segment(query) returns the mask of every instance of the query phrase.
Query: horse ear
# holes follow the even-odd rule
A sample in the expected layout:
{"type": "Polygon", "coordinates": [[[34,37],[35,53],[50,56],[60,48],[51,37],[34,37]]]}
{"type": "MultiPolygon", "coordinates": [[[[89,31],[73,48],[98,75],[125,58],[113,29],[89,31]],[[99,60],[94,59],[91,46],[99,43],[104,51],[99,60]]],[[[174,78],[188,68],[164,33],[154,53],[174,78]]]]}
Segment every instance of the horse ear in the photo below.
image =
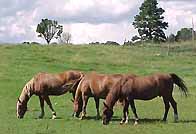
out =
{"type": "Polygon", "coordinates": [[[18,97],[18,102],[21,103],[20,99],[18,97]]]}
{"type": "Polygon", "coordinates": [[[103,101],[104,106],[109,109],[108,105],[104,102],[103,101]]]}

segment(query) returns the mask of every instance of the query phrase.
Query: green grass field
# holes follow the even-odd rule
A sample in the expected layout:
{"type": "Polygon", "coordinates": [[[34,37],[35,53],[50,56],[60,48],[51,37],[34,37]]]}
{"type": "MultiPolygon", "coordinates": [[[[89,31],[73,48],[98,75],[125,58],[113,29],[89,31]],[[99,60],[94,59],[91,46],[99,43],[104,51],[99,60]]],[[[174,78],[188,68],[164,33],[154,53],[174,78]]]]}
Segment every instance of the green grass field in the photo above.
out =
{"type": "MultiPolygon", "coordinates": [[[[52,134],[56,133],[63,134],[90,134],[94,133],[105,134],[125,134],[129,133],[136,134],[150,134],[154,133],[163,134],[191,134],[196,132],[196,50],[196,46],[190,43],[183,43],[179,44],[171,44],[171,50],[169,56],[167,54],[167,44],[157,45],[129,46],[124,47],[120,46],[67,46],[53,45],[49,46],[27,45],[0,45],[0,130],[0,134],[52,134]],[[25,83],[38,72],[49,72],[53,73],[60,72],[71,69],[74,69],[86,72],[95,71],[102,73],[134,73],[140,75],[145,75],[157,72],[162,72],[169,73],[174,72],[184,79],[189,89],[189,97],[187,98],[181,95],[177,88],[174,91],[174,97],[178,104],[179,120],[178,124],[173,122],[173,110],[171,107],[168,116],[167,124],[160,121],[164,112],[164,106],[162,102],[162,98],[157,98],[151,101],[136,101],[136,106],[140,119],[141,119],[138,126],[133,126],[132,112],[130,112],[131,121],[126,125],[118,125],[122,114],[122,107],[117,105],[114,109],[114,117],[108,126],[102,126],[101,120],[95,120],[96,111],[95,108],[94,100],[90,98],[87,108],[88,119],[82,121],[71,117],[73,108],[72,103],[70,100],[72,94],[68,94],[57,97],[51,97],[52,102],[57,114],[58,119],[54,120],[51,120],[51,113],[47,105],[45,107],[45,111],[46,111],[44,119],[37,119],[40,110],[38,97],[34,96],[29,101],[28,106],[29,110],[26,114],[24,119],[20,120],[16,118],[16,101],[25,83]]],[[[102,104],[101,102],[100,110],[102,111],[102,104]]]]}

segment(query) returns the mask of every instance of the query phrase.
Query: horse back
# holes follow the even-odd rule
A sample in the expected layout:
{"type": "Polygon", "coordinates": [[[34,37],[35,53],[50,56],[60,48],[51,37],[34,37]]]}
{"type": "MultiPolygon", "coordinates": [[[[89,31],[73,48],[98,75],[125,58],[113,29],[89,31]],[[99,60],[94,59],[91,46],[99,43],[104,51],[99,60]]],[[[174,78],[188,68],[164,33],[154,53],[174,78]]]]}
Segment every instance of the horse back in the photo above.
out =
{"type": "Polygon", "coordinates": [[[166,94],[169,94],[172,89],[172,80],[170,75],[166,74],[152,74],[154,75],[145,76],[141,76],[130,79],[127,81],[123,89],[125,94],[131,94],[132,97],[136,99],[141,99],[146,100],[151,99],[157,96],[162,96],[166,94]]]}
{"type": "Polygon", "coordinates": [[[88,74],[84,76],[83,81],[82,79],[81,84],[79,88],[81,91],[81,92],[85,93],[89,96],[96,96],[100,98],[102,98],[104,99],[107,95],[110,90],[114,87],[115,83],[116,83],[124,76],[120,74],[98,74],[94,72],[89,74],[88,74]]]}
{"type": "Polygon", "coordinates": [[[73,83],[74,83],[74,80],[76,80],[80,78],[81,77],[81,73],[76,71],[77,72],[71,71],[67,71],[62,73],[57,74],[45,73],[39,73],[35,76],[34,76],[35,94],[44,94],[55,95],[59,95],[63,94],[66,89],[66,84],[73,83]]]}

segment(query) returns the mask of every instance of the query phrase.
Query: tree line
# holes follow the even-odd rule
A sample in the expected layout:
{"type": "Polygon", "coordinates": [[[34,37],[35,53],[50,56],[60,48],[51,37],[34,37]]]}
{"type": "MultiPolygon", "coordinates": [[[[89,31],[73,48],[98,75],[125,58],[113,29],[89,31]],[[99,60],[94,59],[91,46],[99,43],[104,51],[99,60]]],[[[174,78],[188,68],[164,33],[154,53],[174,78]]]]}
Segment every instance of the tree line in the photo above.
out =
{"type": "MultiPolygon", "coordinates": [[[[195,37],[196,36],[196,32],[191,28],[183,28],[178,31],[176,35],[172,34],[171,34],[167,37],[164,32],[168,27],[168,22],[166,22],[165,23],[163,13],[166,11],[162,8],[157,6],[159,5],[158,4],[157,0],[145,0],[142,4],[139,9],[139,14],[135,16],[134,15],[134,20],[132,24],[137,30],[139,35],[134,35],[131,40],[132,41],[126,41],[125,40],[124,45],[131,45],[146,42],[153,42],[157,43],[169,41],[170,42],[180,41],[184,41],[192,39],[193,33],[195,37]]],[[[71,42],[71,34],[67,32],[63,32],[63,26],[58,24],[57,20],[42,19],[40,23],[37,26],[36,32],[38,33],[38,37],[41,37],[45,39],[48,44],[49,44],[52,39],[58,39],[59,43],[62,44],[70,44],[71,42]]],[[[108,41],[105,43],[101,43],[97,42],[93,43],[89,43],[93,45],[96,44],[101,44],[108,45],[106,44],[113,45],[120,45],[117,43],[112,41],[108,41]]]]}

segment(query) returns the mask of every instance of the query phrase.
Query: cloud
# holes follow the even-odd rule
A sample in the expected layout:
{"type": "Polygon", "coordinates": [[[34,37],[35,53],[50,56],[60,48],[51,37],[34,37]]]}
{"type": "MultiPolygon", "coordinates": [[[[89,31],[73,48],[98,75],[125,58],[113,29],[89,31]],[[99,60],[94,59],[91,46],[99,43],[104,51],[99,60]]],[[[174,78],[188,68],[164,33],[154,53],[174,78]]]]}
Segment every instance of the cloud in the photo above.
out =
{"type": "Polygon", "coordinates": [[[80,43],[99,42],[105,42],[109,40],[110,41],[114,41],[118,42],[122,44],[123,43],[125,39],[130,39],[132,35],[133,36],[131,31],[135,31],[136,32],[134,28],[129,24],[126,22],[119,22],[121,23],[113,24],[108,23],[98,24],[94,25],[96,24],[83,23],[79,23],[71,24],[70,27],[70,33],[75,36],[73,36],[72,41],[76,43],[80,43]]]}
{"type": "Polygon", "coordinates": [[[194,23],[196,24],[196,12],[195,7],[196,1],[189,0],[185,1],[181,0],[181,1],[172,0],[170,1],[165,2],[160,2],[160,6],[164,8],[165,10],[164,16],[166,21],[169,22],[169,27],[167,31],[168,34],[173,33],[175,33],[180,29],[184,27],[192,27],[192,19],[194,19],[194,23]]]}
{"type": "MultiPolygon", "coordinates": [[[[38,23],[44,18],[54,19],[64,26],[65,31],[71,32],[72,36],[72,41],[75,43],[82,43],[95,41],[104,42],[108,40],[112,40],[123,44],[124,39],[130,40],[133,35],[137,34],[137,31],[133,28],[132,24],[134,16],[138,14],[139,8],[143,0],[85,0],[85,2],[80,0],[57,0],[59,1],[51,0],[0,0],[0,18],[0,42],[11,42],[34,41],[38,41],[44,43],[46,42],[42,39],[39,39],[35,31],[38,23]]],[[[174,33],[182,27],[191,27],[191,18],[193,17],[196,24],[196,1],[192,0],[160,0],[158,5],[164,8],[166,12],[164,13],[165,21],[169,21],[169,28],[166,33],[174,33]]]]}
{"type": "Polygon", "coordinates": [[[131,0],[133,1],[127,0],[121,0],[123,1],[115,0],[101,0],[103,1],[97,0],[87,0],[83,1],[77,0],[70,0],[66,1],[62,0],[58,1],[58,3],[55,1],[51,1],[49,2],[45,0],[41,0],[38,5],[40,5],[37,9],[40,14],[38,15],[40,15],[39,19],[43,17],[43,16],[59,20],[60,22],[73,23],[92,23],[96,24],[105,23],[118,23],[118,22],[126,20],[131,16],[136,13],[135,11],[135,7],[139,2],[136,1],[138,0],[131,0]],[[47,2],[47,4],[43,3],[47,2]]]}
{"type": "MultiPolygon", "coordinates": [[[[33,1],[33,0],[28,1],[24,0],[20,1],[20,5],[18,0],[14,0],[8,1],[4,0],[0,2],[2,19],[0,21],[0,42],[19,42],[27,40],[37,40],[35,30],[36,26],[40,21],[43,18],[55,19],[56,20],[65,27],[69,25],[71,27],[73,35],[73,41],[77,43],[86,41],[88,42],[100,39],[101,40],[116,40],[122,42],[120,38],[122,36],[117,36],[119,30],[118,28],[122,26],[122,22],[127,25],[127,31],[131,22],[131,16],[136,13],[135,6],[139,6],[139,2],[135,2],[138,0],[121,0],[123,1],[114,0],[110,1],[106,0],[101,1],[97,0],[86,0],[85,2],[78,0],[66,0],[68,1],[60,0],[59,1],[37,0],[33,1]],[[82,36],[85,28],[86,30],[86,39],[78,36],[78,35],[82,36]],[[105,29],[109,29],[108,32],[111,31],[108,35],[105,35],[105,29]]],[[[124,33],[121,29],[120,33],[124,33]]]]}

